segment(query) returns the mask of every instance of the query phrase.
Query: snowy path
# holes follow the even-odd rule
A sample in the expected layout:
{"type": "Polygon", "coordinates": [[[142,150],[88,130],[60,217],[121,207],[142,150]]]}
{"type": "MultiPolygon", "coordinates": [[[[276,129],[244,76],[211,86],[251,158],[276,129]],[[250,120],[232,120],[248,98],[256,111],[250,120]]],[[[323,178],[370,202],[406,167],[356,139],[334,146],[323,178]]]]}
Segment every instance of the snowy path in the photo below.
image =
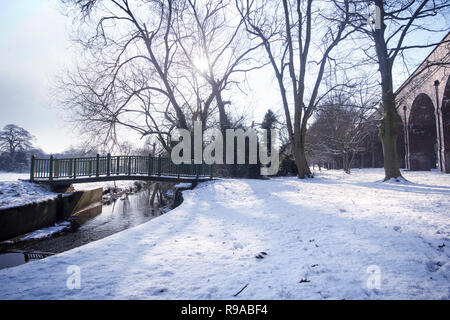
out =
{"type": "Polygon", "coordinates": [[[383,177],[382,170],[355,170],[351,177],[336,171],[323,173],[308,182],[292,178],[277,178],[270,181],[250,180],[224,180],[204,183],[195,189],[184,193],[185,201],[181,206],[167,214],[136,227],[56,256],[13,268],[0,271],[0,299],[28,298],[51,299],[110,298],[138,299],[232,299],[234,294],[248,284],[237,299],[450,299],[450,175],[435,173],[405,173],[405,177],[416,184],[394,184],[373,182],[383,177]],[[68,278],[67,267],[77,264],[81,269],[81,289],[70,290],[65,286],[68,278]],[[367,268],[374,264],[380,269],[380,290],[367,289],[367,268]],[[254,258],[261,250],[268,253],[263,259],[254,258]]]}

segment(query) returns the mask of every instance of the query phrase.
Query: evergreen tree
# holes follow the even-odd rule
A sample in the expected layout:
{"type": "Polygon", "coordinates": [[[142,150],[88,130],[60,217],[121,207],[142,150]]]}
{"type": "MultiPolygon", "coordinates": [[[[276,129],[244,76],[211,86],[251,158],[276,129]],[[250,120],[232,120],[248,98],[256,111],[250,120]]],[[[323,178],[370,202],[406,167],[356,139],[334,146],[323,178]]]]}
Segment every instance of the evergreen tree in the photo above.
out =
{"type": "Polygon", "coordinates": [[[267,130],[267,147],[268,153],[270,156],[271,148],[271,130],[276,128],[276,124],[278,123],[278,119],[274,112],[270,109],[266,112],[263,122],[261,124],[261,128],[267,130]]]}

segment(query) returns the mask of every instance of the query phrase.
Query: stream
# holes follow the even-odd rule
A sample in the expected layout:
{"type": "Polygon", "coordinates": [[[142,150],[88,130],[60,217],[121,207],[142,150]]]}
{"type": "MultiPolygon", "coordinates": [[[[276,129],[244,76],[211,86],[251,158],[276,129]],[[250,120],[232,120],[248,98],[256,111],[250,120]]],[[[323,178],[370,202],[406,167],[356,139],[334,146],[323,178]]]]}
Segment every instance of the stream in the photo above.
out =
{"type": "Polygon", "coordinates": [[[36,240],[18,242],[14,244],[5,251],[0,253],[0,269],[12,267],[34,260],[44,258],[50,255],[60,253],[106,237],[121,231],[144,223],[161,215],[169,210],[167,207],[158,208],[156,203],[154,208],[150,204],[150,199],[153,189],[150,185],[135,193],[128,195],[109,204],[103,204],[100,213],[94,216],[82,220],[80,226],[74,230],[67,231],[54,235],[50,237],[36,240]]]}

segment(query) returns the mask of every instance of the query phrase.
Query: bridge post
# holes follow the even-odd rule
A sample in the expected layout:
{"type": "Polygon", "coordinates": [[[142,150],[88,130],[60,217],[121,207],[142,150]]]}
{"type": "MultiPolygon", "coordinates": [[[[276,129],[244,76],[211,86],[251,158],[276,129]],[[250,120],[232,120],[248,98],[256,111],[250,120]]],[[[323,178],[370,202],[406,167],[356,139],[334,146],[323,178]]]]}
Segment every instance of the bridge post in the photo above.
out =
{"type": "Polygon", "coordinates": [[[107,155],[107,176],[110,176],[111,170],[111,156],[109,152],[107,155]]]}
{"type": "Polygon", "coordinates": [[[151,154],[149,154],[148,157],[148,176],[151,176],[152,175],[153,167],[153,159],[151,154]]]}
{"type": "Polygon", "coordinates": [[[158,158],[158,176],[162,175],[161,174],[161,170],[162,164],[161,155],[159,155],[158,158]]]}
{"type": "Polygon", "coordinates": [[[50,156],[49,172],[49,180],[52,181],[53,179],[53,163],[54,157],[52,156],[50,156]]]}
{"type": "Polygon", "coordinates": [[[77,160],[78,159],[74,158],[73,167],[73,178],[76,179],[77,170],[76,169],[77,164],[77,160]]]}
{"type": "Polygon", "coordinates": [[[96,177],[99,177],[99,159],[100,157],[98,153],[96,156],[96,177]]]}
{"type": "Polygon", "coordinates": [[[214,178],[213,177],[213,165],[211,164],[209,165],[209,169],[210,179],[214,178]]]}
{"type": "Polygon", "coordinates": [[[120,156],[117,156],[116,161],[116,174],[119,175],[120,173],[120,156]]]}
{"type": "Polygon", "coordinates": [[[70,178],[72,177],[73,169],[73,164],[72,166],[73,162],[73,159],[71,159],[73,158],[69,159],[69,167],[68,174],[70,178]]]}
{"type": "Polygon", "coordinates": [[[35,157],[36,156],[32,155],[30,161],[30,181],[34,181],[34,175],[35,161],[35,157]]]}
{"type": "Polygon", "coordinates": [[[59,160],[57,159],[55,159],[54,164],[55,169],[54,172],[55,170],[55,175],[53,176],[58,177],[59,177],[60,173],[59,168],[59,160]]]}
{"type": "Polygon", "coordinates": [[[128,156],[128,174],[130,177],[131,173],[131,156],[128,156]]]}

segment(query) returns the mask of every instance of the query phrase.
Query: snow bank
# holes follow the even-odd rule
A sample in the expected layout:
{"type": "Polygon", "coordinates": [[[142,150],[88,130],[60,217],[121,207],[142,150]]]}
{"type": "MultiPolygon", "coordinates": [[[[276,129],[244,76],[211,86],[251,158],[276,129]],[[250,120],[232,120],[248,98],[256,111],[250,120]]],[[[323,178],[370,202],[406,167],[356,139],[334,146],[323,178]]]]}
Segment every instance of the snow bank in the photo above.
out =
{"type": "Polygon", "coordinates": [[[41,201],[43,201],[57,197],[57,194],[52,192],[47,188],[43,186],[19,180],[17,179],[29,179],[29,174],[19,173],[10,173],[0,172],[0,209],[24,205],[41,201]]]}
{"type": "Polygon", "coordinates": [[[174,188],[183,189],[187,189],[192,188],[192,183],[179,183],[175,185],[174,188]]]}
{"type": "Polygon", "coordinates": [[[46,187],[36,184],[23,181],[15,180],[17,181],[0,181],[0,209],[14,207],[47,200],[52,199],[57,197],[57,194],[52,192],[46,187]]]}
{"type": "Polygon", "coordinates": [[[30,178],[30,174],[28,173],[23,173],[5,172],[0,172],[0,181],[17,181],[15,180],[21,179],[25,180],[30,178]]]}
{"type": "Polygon", "coordinates": [[[180,207],[147,223],[61,254],[13,268],[0,270],[0,299],[232,299],[234,295],[246,286],[237,298],[244,299],[450,299],[450,176],[437,173],[405,173],[405,177],[413,183],[377,183],[383,176],[382,170],[354,170],[350,177],[337,171],[323,171],[314,179],[301,181],[295,178],[277,178],[270,181],[227,179],[202,183],[196,189],[184,192],[184,202],[180,207]],[[81,288],[70,290],[66,284],[70,279],[73,264],[80,267],[81,288]],[[380,285],[368,285],[374,270],[380,285]]]}
{"type": "Polygon", "coordinates": [[[34,231],[30,233],[24,237],[20,238],[19,241],[23,241],[36,240],[42,239],[50,237],[55,234],[59,233],[70,228],[71,224],[69,221],[62,221],[64,222],[57,223],[52,226],[34,231]]]}

